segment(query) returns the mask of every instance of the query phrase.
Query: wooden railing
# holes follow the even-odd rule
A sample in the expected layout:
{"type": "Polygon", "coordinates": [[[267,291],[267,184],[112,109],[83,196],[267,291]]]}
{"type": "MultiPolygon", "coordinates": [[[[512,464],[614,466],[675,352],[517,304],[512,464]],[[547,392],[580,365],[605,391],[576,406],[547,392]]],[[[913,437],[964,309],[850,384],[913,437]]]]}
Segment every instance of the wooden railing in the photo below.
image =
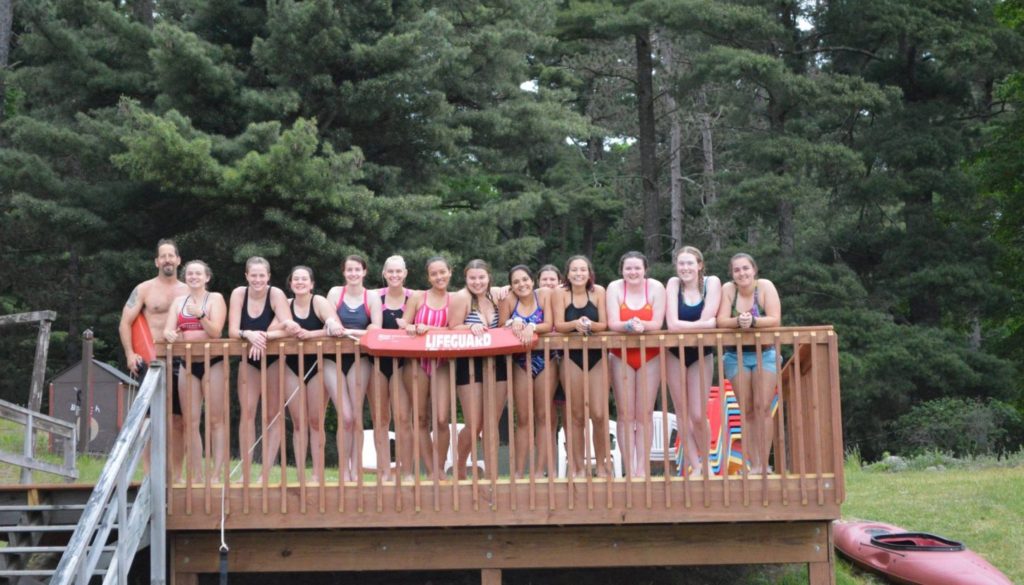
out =
{"type": "MultiPolygon", "coordinates": [[[[231,465],[212,477],[212,433],[202,432],[203,445],[186,444],[186,451],[202,450],[204,465],[201,478],[186,470],[183,479],[171,487],[168,499],[168,529],[203,530],[219,528],[222,516],[226,529],[611,524],[804,520],[827,520],[839,517],[839,506],[844,499],[837,338],[830,326],[767,329],[741,333],[734,330],[711,330],[682,334],[655,332],[639,335],[544,335],[534,349],[549,365],[558,353],[576,349],[600,350],[604,379],[611,380],[608,350],[660,351],[652,374],[660,376],[661,445],[672,446],[665,349],[694,347],[713,351],[702,359],[715,360],[710,386],[726,378],[722,358],[726,350],[746,346],[761,363],[770,348],[776,350],[778,378],[771,435],[771,471],[754,474],[743,463],[745,455],[732,453],[739,463],[732,474],[704,474],[699,478],[676,474],[651,475],[649,463],[643,477],[596,477],[589,433],[608,433],[601,425],[585,426],[585,471],[555,478],[557,446],[550,446],[545,470],[529,464],[525,477],[515,478],[497,452],[504,451],[493,423],[485,423],[482,447],[473,442],[472,462],[485,453],[483,471],[473,464],[466,480],[433,479],[418,458],[411,474],[396,470],[389,481],[360,465],[354,481],[310,481],[308,461],[288,465],[292,481],[265,466],[259,471],[241,473],[236,450],[231,465]]],[[[157,349],[170,371],[174,357],[207,366],[219,356],[232,365],[220,391],[212,393],[227,403],[238,401],[235,384],[238,359],[247,353],[248,345],[239,341],[217,340],[208,342],[168,344],[157,349]]],[[[350,339],[331,339],[271,342],[268,352],[279,357],[315,354],[320,368],[339,368],[343,354],[365,355],[350,339]]],[[[518,367],[510,355],[486,359],[483,384],[484,400],[506,400],[508,437],[513,437],[516,412],[527,412],[531,419],[527,461],[538,458],[532,398],[526,406],[517,404],[510,385],[500,397],[494,380],[497,360],[502,360],[510,373],[518,367]]],[[[263,436],[273,422],[265,408],[269,392],[276,386],[279,403],[300,400],[305,414],[306,382],[285,389],[283,371],[274,384],[264,364],[259,381],[262,414],[257,420],[256,433],[263,436]]],[[[448,393],[452,442],[456,436],[458,412],[454,370],[430,381],[430,394],[448,393]]],[[[354,438],[357,455],[363,448],[363,417],[356,414],[354,438]]],[[[295,452],[289,434],[283,433],[279,461],[295,452]]],[[[413,452],[423,457],[431,448],[412,432],[413,452]]],[[[668,471],[675,467],[666,448],[654,467],[668,471]]],[[[290,423],[306,434],[310,423],[303,414],[290,423]]],[[[721,400],[720,421],[729,420],[728,401],[721,400]]],[[[724,453],[737,446],[723,429],[724,453]]],[[[326,387],[312,388],[331,409],[326,387]]],[[[266,461],[270,456],[265,442],[254,451],[266,461]]],[[[430,404],[413,404],[412,420],[430,404]]],[[[236,446],[237,428],[229,428],[227,441],[236,446]]],[[[573,410],[574,393],[566,393],[568,413],[573,410]]],[[[515,461],[515,443],[509,440],[509,461],[515,461]]],[[[203,381],[204,396],[211,397],[208,376],[203,381]]],[[[708,460],[709,444],[700,446],[703,461],[708,460]]],[[[366,402],[377,397],[371,383],[366,402]]],[[[209,408],[204,410],[205,428],[210,426],[209,408]]],[[[564,368],[559,383],[570,383],[564,368]]],[[[529,381],[529,394],[539,390],[529,381]]],[[[418,386],[406,390],[415,396],[418,386]]],[[[430,427],[437,437],[436,421],[430,427]]],[[[396,453],[408,445],[397,444],[396,453]]],[[[329,469],[339,464],[328,460],[329,469]]]]}
{"type": "Polygon", "coordinates": [[[77,463],[75,453],[77,437],[76,426],[72,423],[46,415],[0,399],[0,419],[24,426],[22,454],[10,453],[0,449],[0,462],[12,464],[21,468],[20,480],[22,484],[32,483],[32,470],[51,473],[64,477],[66,481],[72,481],[78,477],[77,463]],[[53,444],[59,445],[62,450],[62,462],[57,464],[38,458],[36,452],[36,431],[48,433],[53,444]]]}

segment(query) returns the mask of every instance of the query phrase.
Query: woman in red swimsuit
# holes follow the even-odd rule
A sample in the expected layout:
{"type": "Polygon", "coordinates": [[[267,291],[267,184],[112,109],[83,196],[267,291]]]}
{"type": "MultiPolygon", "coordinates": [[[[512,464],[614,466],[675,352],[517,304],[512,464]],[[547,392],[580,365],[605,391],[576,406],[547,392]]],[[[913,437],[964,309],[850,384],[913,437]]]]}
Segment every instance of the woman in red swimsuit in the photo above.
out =
{"type": "MultiPolygon", "coordinates": [[[[623,357],[621,350],[609,350],[613,388],[615,392],[619,438],[622,442],[625,472],[635,477],[643,477],[647,474],[649,454],[652,438],[652,413],[660,382],[660,370],[657,358],[660,350],[656,347],[648,349],[630,348],[623,357]]],[[[665,313],[665,288],[660,282],[646,277],[647,260],[641,252],[630,251],[620,258],[620,271],[623,278],[612,282],[607,289],[607,310],[610,330],[627,334],[637,334],[662,329],[665,313]]]]}
{"type": "MultiPolygon", "coordinates": [[[[180,401],[187,416],[187,458],[190,474],[194,481],[203,479],[202,460],[204,448],[200,431],[204,394],[210,415],[210,428],[207,432],[212,435],[212,448],[214,459],[213,477],[221,478],[228,455],[225,371],[223,356],[215,355],[211,347],[211,357],[207,371],[203,353],[192,355],[191,364],[183,364],[178,372],[180,401]]],[[[168,319],[164,335],[166,341],[200,341],[221,338],[227,314],[226,304],[222,294],[206,290],[213,273],[207,264],[199,259],[185,263],[183,271],[188,294],[175,299],[172,306],[176,311],[176,319],[168,319]]],[[[202,352],[202,345],[196,345],[197,351],[202,352]]]]}

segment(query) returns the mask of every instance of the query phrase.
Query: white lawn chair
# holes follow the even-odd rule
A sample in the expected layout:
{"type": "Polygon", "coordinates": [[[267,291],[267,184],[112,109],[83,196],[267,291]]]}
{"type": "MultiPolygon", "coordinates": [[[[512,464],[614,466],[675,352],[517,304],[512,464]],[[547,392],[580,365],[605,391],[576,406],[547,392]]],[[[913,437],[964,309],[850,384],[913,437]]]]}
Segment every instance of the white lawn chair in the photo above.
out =
{"type": "MultiPolygon", "coordinates": [[[[378,464],[376,446],[374,440],[374,431],[366,428],[363,432],[363,442],[361,460],[362,458],[362,467],[364,472],[375,473],[379,471],[377,468],[378,464]]],[[[388,431],[389,445],[395,441],[395,431],[388,431]]],[[[390,461],[391,470],[395,468],[397,463],[390,461]]]]}
{"type": "MultiPolygon", "coordinates": [[[[449,443],[444,468],[445,474],[451,473],[454,467],[455,455],[451,443],[449,443]]],[[[457,435],[466,427],[466,423],[456,423],[456,434],[451,436],[450,441],[454,439],[454,442],[457,447],[457,435]]],[[[485,463],[483,459],[478,459],[476,465],[481,475],[486,471],[485,463]]],[[[472,450],[467,456],[466,463],[468,468],[472,463],[472,450]]],[[[482,457],[482,448],[478,448],[476,453],[482,457]]],[[[433,432],[431,432],[431,437],[433,441],[433,432]]],[[[468,472],[471,476],[471,471],[468,472]]]]}
{"type": "MultiPolygon", "coordinates": [[[[663,427],[663,411],[654,411],[652,417],[653,438],[649,458],[650,462],[656,464],[664,464],[665,458],[665,451],[663,427]]],[[[668,413],[669,431],[669,448],[668,453],[669,467],[675,463],[678,456],[678,450],[675,445],[678,429],[676,417],[674,413],[668,413]]],[[[669,468],[665,473],[672,471],[669,468]]]]}
{"type": "MultiPolygon", "coordinates": [[[[609,420],[609,439],[611,447],[612,464],[614,477],[623,477],[621,449],[618,442],[616,421],[609,420]]],[[[566,477],[568,465],[567,440],[564,427],[560,427],[557,440],[558,477],[566,477]]],[[[589,451],[591,468],[594,468],[597,464],[593,441],[593,422],[588,418],[588,432],[590,439],[589,451]]]]}

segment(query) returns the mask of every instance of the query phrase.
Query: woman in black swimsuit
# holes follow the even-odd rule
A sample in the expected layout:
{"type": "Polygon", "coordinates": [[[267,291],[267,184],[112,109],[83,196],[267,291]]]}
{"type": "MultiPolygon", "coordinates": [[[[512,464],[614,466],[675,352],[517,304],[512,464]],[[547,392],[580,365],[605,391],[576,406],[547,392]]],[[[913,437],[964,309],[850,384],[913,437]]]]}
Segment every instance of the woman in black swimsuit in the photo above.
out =
{"type": "MultiPolygon", "coordinates": [[[[411,400],[403,382],[403,362],[402,358],[378,357],[379,372],[375,368],[370,389],[371,394],[369,403],[373,417],[374,440],[377,454],[377,468],[384,482],[391,480],[389,429],[393,414],[395,430],[397,464],[402,477],[412,478],[412,431],[410,415],[411,400]]],[[[382,328],[396,330],[406,328],[405,310],[413,291],[404,286],[408,273],[403,256],[395,255],[386,259],[381,273],[386,286],[377,291],[382,307],[382,328]]]]}
{"type": "MultiPolygon", "coordinates": [[[[608,424],[608,385],[604,375],[604,367],[599,363],[602,358],[601,350],[570,350],[562,366],[568,374],[569,385],[566,390],[571,411],[568,418],[571,422],[569,429],[572,434],[571,473],[581,477],[584,473],[584,431],[588,414],[593,423],[594,445],[598,475],[604,478],[611,475],[611,466],[608,424]],[[584,411],[584,387],[585,383],[589,394],[589,413],[584,411]]],[[[595,275],[591,262],[584,256],[577,255],[568,260],[565,274],[566,282],[562,290],[554,296],[555,330],[561,333],[575,333],[585,336],[607,330],[608,326],[605,304],[605,288],[595,284],[595,275]]]]}
{"type": "MultiPolygon", "coordinates": [[[[255,443],[255,420],[261,394],[261,374],[265,376],[267,402],[264,406],[267,422],[274,420],[281,408],[279,397],[277,357],[266,355],[268,341],[284,336],[284,331],[267,332],[275,316],[289,327],[298,328],[291,319],[287,299],[282,289],[270,285],[270,266],[268,260],[254,255],[246,261],[245,276],[249,285],[235,288],[230,297],[229,324],[229,337],[245,340],[249,344],[247,357],[239,368],[237,385],[240,405],[239,445],[243,462],[243,472],[248,478],[252,459],[252,450],[255,443]]],[[[265,469],[273,465],[278,455],[283,434],[284,420],[279,420],[264,430],[267,457],[262,461],[265,469]]]]}
{"type": "MultiPolygon", "coordinates": [[[[297,469],[301,470],[305,468],[307,445],[312,457],[313,467],[313,481],[319,483],[323,481],[325,464],[324,457],[325,434],[323,425],[327,396],[336,395],[338,382],[336,363],[325,356],[322,363],[318,363],[318,353],[291,354],[285,357],[285,396],[293,426],[293,446],[297,469]],[[293,393],[304,386],[306,401],[306,432],[301,428],[302,410],[302,400],[290,399],[293,393]]],[[[340,325],[332,308],[324,296],[314,294],[315,281],[312,268],[300,265],[293,268],[287,282],[295,297],[289,301],[291,318],[298,326],[293,337],[304,340],[328,336],[330,330],[337,329],[340,325]]],[[[271,332],[285,327],[276,320],[271,327],[271,332]]]]}

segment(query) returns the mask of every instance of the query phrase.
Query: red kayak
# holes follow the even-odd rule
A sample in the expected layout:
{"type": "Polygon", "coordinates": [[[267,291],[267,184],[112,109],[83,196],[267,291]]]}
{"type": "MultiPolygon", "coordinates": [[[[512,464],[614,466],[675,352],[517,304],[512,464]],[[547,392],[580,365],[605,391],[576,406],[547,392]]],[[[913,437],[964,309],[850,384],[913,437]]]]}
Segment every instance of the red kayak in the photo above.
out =
{"type": "Polygon", "coordinates": [[[893,582],[914,585],[1012,585],[1008,578],[979,555],[967,549],[962,543],[926,533],[909,532],[899,527],[884,523],[864,521],[835,521],[834,526],[835,547],[843,555],[860,567],[880,573],[893,582]]]}
{"type": "Polygon", "coordinates": [[[387,329],[370,329],[360,340],[360,345],[368,354],[401,357],[426,357],[430,358],[484,356],[519,353],[523,353],[534,346],[538,340],[535,333],[530,347],[525,347],[512,331],[506,328],[490,329],[480,335],[475,335],[467,330],[432,330],[422,335],[410,335],[403,331],[387,329]]]}

